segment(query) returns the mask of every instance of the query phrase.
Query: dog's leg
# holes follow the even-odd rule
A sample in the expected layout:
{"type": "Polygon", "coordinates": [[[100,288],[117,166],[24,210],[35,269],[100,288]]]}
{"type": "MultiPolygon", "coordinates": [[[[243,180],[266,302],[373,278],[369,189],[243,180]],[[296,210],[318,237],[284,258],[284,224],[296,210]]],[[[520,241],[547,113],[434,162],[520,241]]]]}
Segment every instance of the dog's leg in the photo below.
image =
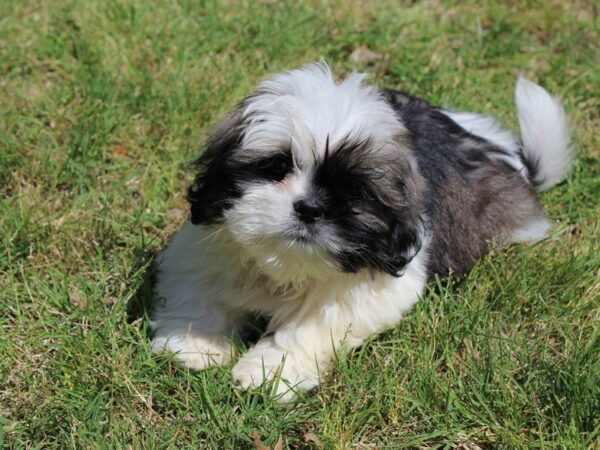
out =
{"type": "Polygon", "coordinates": [[[405,312],[415,303],[426,282],[426,276],[421,259],[418,255],[408,267],[404,276],[397,278],[377,274],[373,281],[367,273],[364,282],[341,294],[335,287],[327,289],[324,285],[307,297],[299,307],[284,318],[280,316],[275,324],[271,325],[272,333],[263,338],[240,359],[233,369],[233,377],[242,390],[259,386],[266,380],[276,380],[275,391],[279,399],[285,401],[293,398],[296,390],[308,390],[318,385],[321,376],[330,368],[335,352],[341,348],[353,348],[359,345],[370,335],[381,331],[397,323],[405,312]]]}
{"type": "Polygon", "coordinates": [[[222,310],[216,305],[203,304],[204,308],[198,308],[199,302],[206,302],[200,298],[195,298],[194,300],[186,303],[179,302],[177,307],[170,307],[168,302],[163,308],[157,309],[153,315],[152,326],[155,335],[151,344],[153,352],[175,352],[175,359],[189,368],[199,370],[209,367],[225,365],[231,358],[234,349],[231,340],[235,331],[235,323],[230,317],[226,318],[222,310]]]}
{"type": "Polygon", "coordinates": [[[155,352],[174,352],[175,358],[189,368],[200,370],[207,367],[224,365],[230,360],[233,350],[231,339],[241,315],[234,311],[226,310],[218,300],[228,293],[222,291],[230,284],[223,281],[223,270],[219,267],[227,267],[215,261],[217,252],[212,251],[209,240],[209,230],[187,224],[176,236],[157,261],[158,276],[156,290],[164,298],[164,303],[155,308],[152,314],[151,326],[154,333],[152,348],[155,352]]]}

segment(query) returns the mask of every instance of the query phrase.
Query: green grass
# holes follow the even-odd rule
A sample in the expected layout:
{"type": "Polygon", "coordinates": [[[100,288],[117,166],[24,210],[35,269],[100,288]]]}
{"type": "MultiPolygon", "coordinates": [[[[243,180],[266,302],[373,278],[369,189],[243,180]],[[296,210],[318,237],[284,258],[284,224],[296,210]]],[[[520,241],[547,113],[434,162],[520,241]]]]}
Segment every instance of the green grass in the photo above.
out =
{"type": "Polygon", "coordinates": [[[251,448],[253,430],[271,447],[280,435],[290,448],[432,448],[491,449],[600,448],[600,70],[599,6],[593,1],[469,1],[300,2],[88,1],[3,1],[0,9],[0,443],[11,448],[251,448]],[[306,395],[294,405],[276,405],[266,392],[242,395],[233,389],[229,367],[198,373],[184,371],[167,356],[152,356],[148,344],[148,319],[142,312],[152,297],[147,271],[152,259],[186,217],[185,188],[191,176],[185,165],[200,152],[208,128],[266,75],[316,59],[327,59],[341,75],[355,69],[368,71],[375,83],[424,95],[434,102],[496,114],[506,125],[517,128],[511,91],[520,71],[564,98],[580,153],[569,179],[541,198],[555,226],[549,238],[533,247],[515,246],[495,251],[463,279],[435,283],[402,323],[336,362],[335,370],[315,395],[306,395]],[[350,53],[361,44],[384,56],[369,68],[349,61],[350,53]]]}

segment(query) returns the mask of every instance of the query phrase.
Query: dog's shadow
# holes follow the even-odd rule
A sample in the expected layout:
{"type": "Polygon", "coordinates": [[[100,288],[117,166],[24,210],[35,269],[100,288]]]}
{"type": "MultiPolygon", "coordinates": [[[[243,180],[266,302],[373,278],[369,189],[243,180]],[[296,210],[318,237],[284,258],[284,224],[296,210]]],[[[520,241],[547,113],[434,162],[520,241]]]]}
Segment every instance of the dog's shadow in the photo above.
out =
{"type": "MultiPolygon", "coordinates": [[[[136,263],[134,266],[134,273],[140,273],[141,281],[135,292],[126,305],[127,321],[130,324],[138,322],[145,324],[149,322],[153,308],[160,303],[160,299],[154,290],[157,277],[156,260],[158,256],[158,251],[154,251],[143,248],[138,248],[135,252],[136,263]]],[[[150,338],[150,330],[146,325],[147,333],[147,337],[150,338]]]]}

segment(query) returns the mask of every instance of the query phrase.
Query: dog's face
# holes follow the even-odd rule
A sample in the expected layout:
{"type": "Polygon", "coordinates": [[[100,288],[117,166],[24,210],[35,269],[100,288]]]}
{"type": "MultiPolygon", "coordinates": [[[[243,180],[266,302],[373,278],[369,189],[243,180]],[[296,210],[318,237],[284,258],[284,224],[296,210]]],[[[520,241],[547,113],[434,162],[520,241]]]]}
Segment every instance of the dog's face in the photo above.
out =
{"type": "Polygon", "coordinates": [[[244,101],[215,131],[209,139],[206,150],[198,162],[200,171],[189,191],[193,224],[219,224],[226,229],[234,244],[264,272],[282,281],[312,277],[321,278],[342,272],[356,272],[364,268],[397,275],[419,249],[421,182],[409,149],[409,137],[393,110],[376,90],[361,85],[362,76],[354,74],[339,84],[335,83],[328,68],[323,65],[311,65],[302,69],[279,75],[260,85],[256,93],[244,101]]]}

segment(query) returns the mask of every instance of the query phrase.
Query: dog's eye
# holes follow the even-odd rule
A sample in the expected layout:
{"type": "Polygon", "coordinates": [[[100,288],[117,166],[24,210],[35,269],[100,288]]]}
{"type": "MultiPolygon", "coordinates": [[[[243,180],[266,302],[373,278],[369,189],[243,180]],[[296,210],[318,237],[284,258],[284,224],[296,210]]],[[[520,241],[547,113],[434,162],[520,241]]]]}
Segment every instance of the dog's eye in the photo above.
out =
{"type": "Polygon", "coordinates": [[[257,162],[257,168],[259,173],[265,178],[275,181],[280,181],[291,171],[293,163],[291,153],[288,152],[284,153],[280,153],[261,160],[257,162]]]}

